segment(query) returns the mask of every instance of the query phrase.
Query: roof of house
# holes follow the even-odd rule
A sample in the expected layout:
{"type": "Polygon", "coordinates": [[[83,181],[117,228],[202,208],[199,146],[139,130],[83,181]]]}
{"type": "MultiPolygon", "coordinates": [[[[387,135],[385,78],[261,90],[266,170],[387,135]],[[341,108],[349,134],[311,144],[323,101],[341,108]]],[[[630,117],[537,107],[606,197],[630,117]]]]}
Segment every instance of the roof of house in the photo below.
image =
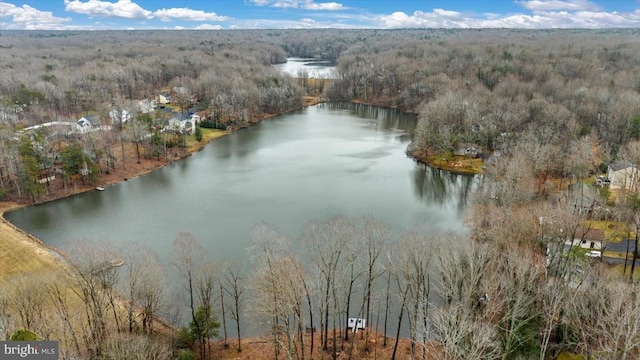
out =
{"type": "Polygon", "coordinates": [[[610,164],[609,167],[612,171],[618,171],[627,168],[631,167],[634,165],[632,163],[626,160],[619,160],[610,164]]]}
{"type": "Polygon", "coordinates": [[[478,149],[479,151],[481,148],[482,147],[474,143],[461,143],[463,142],[459,143],[458,142],[457,146],[459,149],[474,148],[478,149]]]}
{"type": "Polygon", "coordinates": [[[585,239],[586,240],[603,241],[605,237],[604,235],[604,231],[601,229],[578,229],[575,234],[575,238],[585,239]]]}
{"type": "Polygon", "coordinates": [[[85,121],[86,121],[93,126],[99,126],[101,123],[99,116],[95,115],[87,115],[85,116],[84,116],[77,121],[75,122],[78,123],[80,125],[85,121]]]}

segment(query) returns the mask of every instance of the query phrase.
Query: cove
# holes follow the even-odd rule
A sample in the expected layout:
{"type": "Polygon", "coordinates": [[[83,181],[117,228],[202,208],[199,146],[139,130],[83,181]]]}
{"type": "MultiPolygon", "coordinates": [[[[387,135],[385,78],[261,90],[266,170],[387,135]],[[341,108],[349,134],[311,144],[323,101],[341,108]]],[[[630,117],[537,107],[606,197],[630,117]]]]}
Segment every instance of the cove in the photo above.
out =
{"type": "Polygon", "coordinates": [[[211,260],[245,258],[252,227],[262,221],[272,224],[295,241],[300,229],[307,221],[340,214],[356,217],[370,215],[390,222],[396,234],[411,226],[461,231],[468,199],[477,183],[477,177],[451,174],[417,163],[404,154],[417,121],[415,117],[395,110],[348,103],[325,103],[273,118],[214,141],[198,153],[146,175],[108,187],[103,191],[94,191],[5,214],[7,220],[54,247],[64,248],[66,243],[85,238],[113,243],[136,242],[152,247],[162,259],[169,260],[174,239],[180,231],[190,232],[204,245],[211,260]]]}

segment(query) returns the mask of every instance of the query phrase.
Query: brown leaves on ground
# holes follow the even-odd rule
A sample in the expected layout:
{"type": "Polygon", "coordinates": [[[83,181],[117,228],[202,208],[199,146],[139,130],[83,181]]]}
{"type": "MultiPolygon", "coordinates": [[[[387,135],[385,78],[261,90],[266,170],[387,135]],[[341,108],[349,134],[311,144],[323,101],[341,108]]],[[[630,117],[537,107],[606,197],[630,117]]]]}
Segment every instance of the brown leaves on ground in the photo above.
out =
{"type": "MultiPolygon", "coordinates": [[[[385,360],[391,359],[395,342],[395,337],[387,337],[386,347],[384,344],[384,336],[380,333],[369,335],[370,339],[366,340],[363,331],[354,335],[350,334],[349,341],[344,341],[343,336],[338,339],[337,359],[342,360],[352,359],[356,360],[375,359],[385,360]]],[[[273,337],[261,337],[257,338],[242,339],[242,352],[237,352],[237,339],[228,339],[228,347],[225,348],[223,340],[219,340],[213,343],[212,354],[208,359],[231,359],[254,360],[271,360],[276,358],[273,337]]],[[[305,334],[305,349],[304,360],[333,359],[333,351],[330,344],[329,350],[321,350],[320,334],[317,330],[314,334],[314,347],[312,356],[309,347],[311,340],[311,334],[305,334]]],[[[400,339],[397,351],[396,359],[406,359],[411,351],[410,341],[406,339],[400,339]]],[[[438,358],[435,350],[431,347],[427,352],[426,360],[438,358]]],[[[289,358],[285,349],[281,349],[278,358],[283,359],[289,358]]],[[[417,357],[422,358],[422,347],[417,345],[416,350],[417,357]]],[[[286,339],[281,340],[286,346],[286,339]]],[[[300,354],[299,359],[303,358],[300,354]]]]}

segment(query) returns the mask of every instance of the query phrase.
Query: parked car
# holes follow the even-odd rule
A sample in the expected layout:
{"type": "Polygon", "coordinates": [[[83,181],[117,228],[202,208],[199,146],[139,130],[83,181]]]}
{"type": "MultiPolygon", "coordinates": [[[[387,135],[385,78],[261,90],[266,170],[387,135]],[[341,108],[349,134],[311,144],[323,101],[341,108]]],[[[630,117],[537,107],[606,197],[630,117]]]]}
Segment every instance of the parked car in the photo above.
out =
{"type": "Polygon", "coordinates": [[[595,184],[596,186],[605,187],[609,186],[611,183],[610,179],[603,175],[597,175],[595,180],[595,184]]]}
{"type": "Polygon", "coordinates": [[[585,254],[589,257],[594,258],[602,258],[602,254],[601,251],[597,251],[593,250],[594,251],[590,251],[585,254]]]}

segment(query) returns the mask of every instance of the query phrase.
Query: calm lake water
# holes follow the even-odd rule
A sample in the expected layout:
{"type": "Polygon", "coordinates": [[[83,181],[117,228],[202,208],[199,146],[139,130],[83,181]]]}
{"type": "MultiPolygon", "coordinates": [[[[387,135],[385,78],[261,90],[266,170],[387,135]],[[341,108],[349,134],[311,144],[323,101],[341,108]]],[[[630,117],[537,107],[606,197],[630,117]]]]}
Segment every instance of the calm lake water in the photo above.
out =
{"type": "Polygon", "coordinates": [[[356,217],[371,215],[389,221],[397,233],[412,225],[449,230],[461,229],[468,198],[476,183],[475,177],[455,175],[426,167],[406,157],[405,150],[416,122],[415,117],[392,110],[353,104],[323,104],[274,118],[214,141],[201,152],[144,176],[111,186],[101,192],[94,191],[36,206],[22,209],[6,214],[9,221],[55,247],[64,247],[65,243],[84,238],[111,242],[115,244],[132,241],[148,245],[156,250],[161,259],[169,259],[173,240],[180,231],[189,231],[206,247],[212,260],[245,257],[252,227],[258,222],[266,221],[295,239],[305,222],[338,214],[356,217]]]}
{"type": "Polygon", "coordinates": [[[287,59],[287,63],[274,65],[278,69],[283,72],[288,74],[293,77],[299,77],[301,71],[306,71],[309,77],[328,79],[333,77],[336,65],[327,60],[318,60],[311,58],[300,58],[292,57],[287,59]]]}
{"type": "MultiPolygon", "coordinates": [[[[305,222],[340,214],[356,217],[371,215],[391,222],[395,234],[415,225],[429,229],[462,230],[467,201],[477,182],[476,177],[455,175],[418,164],[404,154],[416,122],[415,117],[392,110],[354,104],[321,104],[264,121],[254,126],[216,140],[199,153],[141,177],[108,187],[103,191],[94,191],[40,205],[22,209],[6,214],[8,220],[50,245],[63,249],[73,241],[85,238],[113,243],[136,242],[152,247],[164,263],[169,264],[174,240],[180,231],[191,232],[206,249],[210,260],[246,260],[252,227],[261,220],[272,224],[295,241],[305,222]]],[[[389,331],[395,331],[397,308],[392,299],[389,331]]],[[[400,336],[408,336],[406,318],[400,336]]],[[[172,284],[177,290],[182,288],[176,279],[172,284]]],[[[235,336],[235,329],[229,329],[230,336],[235,336]]]]}

